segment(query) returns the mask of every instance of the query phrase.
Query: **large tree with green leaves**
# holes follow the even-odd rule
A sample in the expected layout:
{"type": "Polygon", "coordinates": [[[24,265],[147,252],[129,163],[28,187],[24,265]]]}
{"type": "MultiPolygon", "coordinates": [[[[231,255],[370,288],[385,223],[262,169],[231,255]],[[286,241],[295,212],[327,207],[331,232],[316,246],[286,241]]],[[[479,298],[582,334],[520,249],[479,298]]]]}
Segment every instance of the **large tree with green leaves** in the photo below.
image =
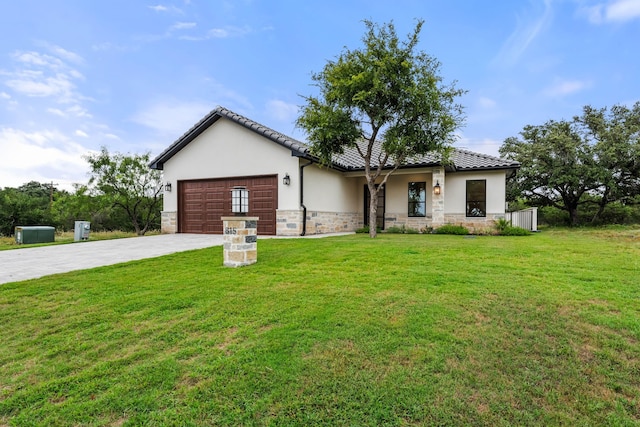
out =
{"type": "Polygon", "coordinates": [[[592,219],[596,222],[608,203],[615,201],[626,203],[633,201],[636,196],[640,195],[640,102],[636,102],[632,108],[622,105],[616,105],[609,109],[605,108],[597,109],[590,106],[584,106],[582,115],[574,118],[577,123],[581,125],[585,137],[594,148],[598,163],[601,168],[599,179],[601,185],[598,192],[600,197],[598,209],[592,219]]]}
{"type": "Polygon", "coordinates": [[[51,203],[54,198],[57,198],[60,193],[55,187],[49,184],[42,184],[36,181],[32,181],[15,188],[7,187],[0,190],[0,235],[12,235],[16,226],[49,225],[54,225],[51,210],[51,203]]]}
{"type": "Polygon", "coordinates": [[[325,164],[330,164],[334,155],[341,154],[348,148],[355,149],[364,161],[365,175],[370,196],[369,225],[371,238],[376,236],[376,217],[378,193],[389,177],[408,158],[429,152],[440,152],[444,160],[454,138],[454,132],[463,122],[462,108],[455,100],[465,92],[455,88],[455,84],[445,85],[439,73],[440,64],[436,59],[417,49],[423,21],[418,21],[414,30],[404,41],[400,40],[392,23],[378,25],[370,21],[364,21],[367,31],[363,38],[364,47],[352,50],[345,49],[336,59],[327,63],[322,71],[311,76],[319,91],[319,95],[306,97],[306,105],[302,107],[296,124],[307,132],[312,151],[325,164]]]}
{"type": "Polygon", "coordinates": [[[571,226],[579,223],[579,206],[596,201],[600,206],[592,220],[596,221],[609,202],[631,200],[640,193],[640,102],[633,107],[615,106],[610,110],[584,107],[582,115],[576,116],[570,121],[551,121],[539,126],[526,126],[520,134],[522,138],[512,137],[506,139],[500,150],[501,156],[521,162],[521,167],[515,180],[509,183],[516,189],[513,193],[521,195],[535,204],[553,206],[568,212],[571,226]]]}
{"type": "Polygon", "coordinates": [[[504,157],[518,161],[521,165],[515,180],[511,182],[524,197],[539,205],[548,205],[568,211],[572,226],[578,224],[578,206],[585,202],[584,197],[588,192],[598,190],[600,169],[594,157],[594,149],[580,133],[575,123],[564,121],[549,121],[543,125],[537,126],[526,125],[521,134],[522,138],[512,137],[506,139],[500,149],[500,154],[504,157]]]}
{"type": "Polygon", "coordinates": [[[134,230],[139,235],[143,235],[159,220],[163,186],[161,171],[148,169],[149,153],[142,154],[126,155],[119,153],[110,154],[104,146],[99,153],[85,157],[91,167],[89,184],[97,193],[107,197],[112,207],[122,209],[130,220],[134,230]]]}

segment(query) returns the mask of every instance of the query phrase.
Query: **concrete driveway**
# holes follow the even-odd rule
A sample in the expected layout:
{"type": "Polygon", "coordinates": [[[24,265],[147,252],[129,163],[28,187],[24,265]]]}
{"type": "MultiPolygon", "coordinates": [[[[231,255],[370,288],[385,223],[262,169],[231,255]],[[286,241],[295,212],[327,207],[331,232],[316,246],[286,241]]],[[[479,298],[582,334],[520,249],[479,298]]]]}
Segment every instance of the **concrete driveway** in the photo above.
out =
{"type": "Polygon", "coordinates": [[[0,251],[0,284],[31,279],[53,274],[85,269],[159,256],[184,251],[223,245],[223,235],[179,234],[160,235],[128,238],[111,240],[80,242],[68,244],[9,250],[0,251]]]}

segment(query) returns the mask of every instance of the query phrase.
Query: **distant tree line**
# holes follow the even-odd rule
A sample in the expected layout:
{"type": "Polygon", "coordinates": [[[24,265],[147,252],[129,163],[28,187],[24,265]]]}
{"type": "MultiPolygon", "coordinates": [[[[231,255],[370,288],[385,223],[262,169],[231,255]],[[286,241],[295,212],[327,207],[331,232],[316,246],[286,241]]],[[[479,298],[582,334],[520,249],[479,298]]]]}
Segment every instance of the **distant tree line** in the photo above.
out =
{"type": "Polygon", "coordinates": [[[43,225],[55,226],[59,230],[66,231],[74,229],[75,221],[82,220],[90,221],[92,231],[110,231],[114,230],[131,231],[141,236],[148,231],[160,228],[160,210],[162,206],[162,177],[160,171],[148,169],[149,154],[137,155],[110,154],[105,147],[99,153],[85,157],[90,166],[90,178],[87,184],[74,184],[74,191],[59,190],[53,184],[31,181],[16,188],[6,187],[0,189],[0,235],[8,236],[13,235],[16,226],[43,225]]]}
{"type": "Polygon", "coordinates": [[[630,108],[622,105],[598,109],[588,106],[584,107],[582,113],[571,120],[549,121],[542,125],[526,125],[518,137],[507,138],[500,149],[501,156],[521,162],[521,168],[513,179],[508,182],[508,199],[512,207],[536,206],[541,207],[542,220],[552,224],[567,224],[573,226],[589,224],[594,225],[616,223],[640,223],[640,101],[630,108]]]}

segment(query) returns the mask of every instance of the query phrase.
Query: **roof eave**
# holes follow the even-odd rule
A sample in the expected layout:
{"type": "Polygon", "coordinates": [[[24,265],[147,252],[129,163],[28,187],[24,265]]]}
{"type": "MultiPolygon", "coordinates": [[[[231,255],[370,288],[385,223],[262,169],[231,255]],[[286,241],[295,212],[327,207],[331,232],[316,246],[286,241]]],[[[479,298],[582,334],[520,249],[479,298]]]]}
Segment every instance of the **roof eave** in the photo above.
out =
{"type": "Polygon", "coordinates": [[[230,111],[222,107],[218,107],[212,111],[158,156],[147,165],[153,169],[163,170],[163,165],[167,161],[183,148],[191,142],[218,120],[223,117],[241,126],[286,148],[292,151],[292,155],[297,155],[303,157],[309,157],[307,150],[300,150],[295,146],[303,144],[273,130],[267,127],[230,111]],[[263,128],[265,131],[261,131],[255,127],[263,128]],[[286,138],[288,143],[281,138],[286,138]]]}
{"type": "Polygon", "coordinates": [[[164,151],[149,163],[149,168],[154,169],[163,170],[164,163],[206,130],[210,126],[223,116],[218,111],[214,110],[202,119],[188,131],[164,151]]]}
{"type": "Polygon", "coordinates": [[[452,172],[461,172],[478,171],[482,171],[505,170],[516,170],[520,168],[519,164],[515,165],[492,166],[475,167],[465,168],[459,167],[455,168],[452,172]]]}

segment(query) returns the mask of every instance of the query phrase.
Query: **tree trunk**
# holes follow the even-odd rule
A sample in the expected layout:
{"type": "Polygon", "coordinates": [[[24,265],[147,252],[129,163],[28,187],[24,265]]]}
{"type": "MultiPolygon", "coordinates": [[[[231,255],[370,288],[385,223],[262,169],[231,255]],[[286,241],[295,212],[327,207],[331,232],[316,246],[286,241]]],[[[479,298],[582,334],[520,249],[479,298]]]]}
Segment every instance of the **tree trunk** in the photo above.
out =
{"type": "Polygon", "coordinates": [[[369,183],[368,187],[370,195],[369,199],[370,203],[369,208],[369,234],[371,238],[375,238],[377,235],[377,214],[378,196],[378,192],[376,188],[374,183],[369,183]]]}
{"type": "Polygon", "coordinates": [[[577,206],[568,206],[567,209],[569,213],[570,217],[570,227],[574,227],[578,225],[578,211],[577,206]]]}

